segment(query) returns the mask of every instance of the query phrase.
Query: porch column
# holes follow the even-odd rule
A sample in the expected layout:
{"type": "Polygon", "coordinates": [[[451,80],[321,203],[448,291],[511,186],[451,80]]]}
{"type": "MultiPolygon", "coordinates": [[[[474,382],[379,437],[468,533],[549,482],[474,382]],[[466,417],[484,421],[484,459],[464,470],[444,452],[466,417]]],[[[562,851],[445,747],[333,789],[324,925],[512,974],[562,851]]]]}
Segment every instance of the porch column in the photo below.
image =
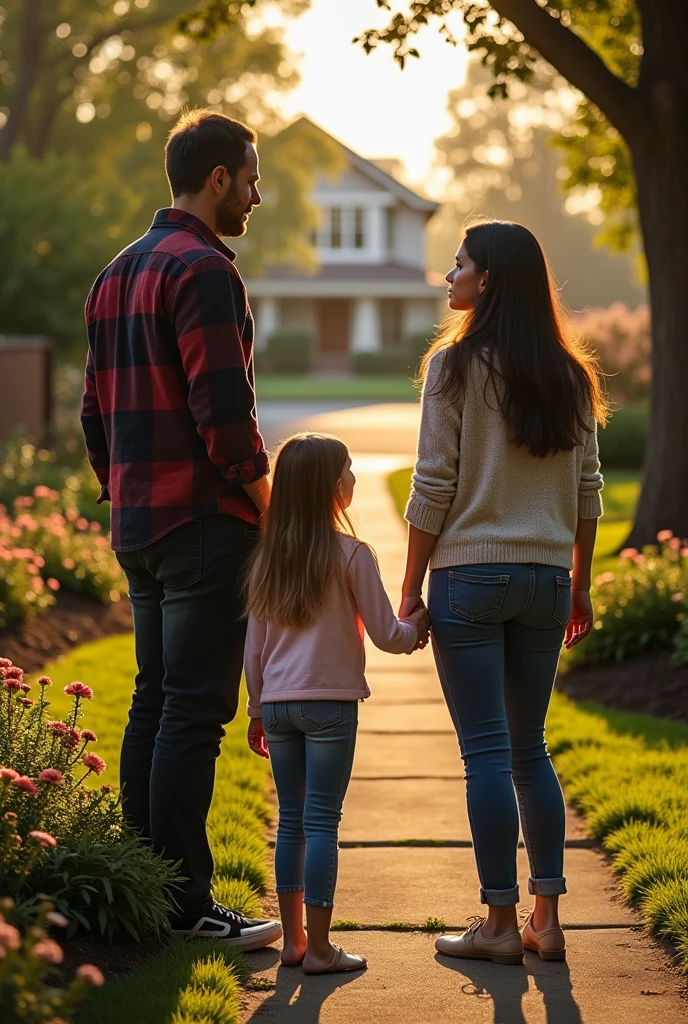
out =
{"type": "Polygon", "coordinates": [[[371,352],[378,351],[381,347],[381,337],[379,308],[377,300],[370,298],[360,298],[354,301],[351,352],[371,352]]]}
{"type": "Polygon", "coordinates": [[[258,301],[256,318],[255,319],[255,345],[256,351],[260,352],[265,350],[268,338],[279,326],[279,312],[278,303],[276,299],[268,297],[263,297],[258,301]]]}

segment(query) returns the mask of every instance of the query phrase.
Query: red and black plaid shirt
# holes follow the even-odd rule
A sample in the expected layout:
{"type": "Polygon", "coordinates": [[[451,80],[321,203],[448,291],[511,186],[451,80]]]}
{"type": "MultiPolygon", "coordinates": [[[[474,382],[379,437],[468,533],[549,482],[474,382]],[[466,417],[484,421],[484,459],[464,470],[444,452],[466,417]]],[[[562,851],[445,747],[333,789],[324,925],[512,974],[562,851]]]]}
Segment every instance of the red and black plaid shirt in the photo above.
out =
{"type": "Polygon", "coordinates": [[[234,264],[235,254],[219,240],[203,222],[188,213],[171,208],[158,211],[148,232],[120,253],[97,279],[87,299],[85,313],[89,345],[82,410],[82,422],[89,460],[103,488],[103,498],[112,502],[112,548],[121,551],[140,549],[186,521],[211,514],[228,513],[255,524],[258,512],[241,485],[257,480],[269,472],[268,458],[256,421],[253,360],[253,322],[243,282],[234,264]]]}

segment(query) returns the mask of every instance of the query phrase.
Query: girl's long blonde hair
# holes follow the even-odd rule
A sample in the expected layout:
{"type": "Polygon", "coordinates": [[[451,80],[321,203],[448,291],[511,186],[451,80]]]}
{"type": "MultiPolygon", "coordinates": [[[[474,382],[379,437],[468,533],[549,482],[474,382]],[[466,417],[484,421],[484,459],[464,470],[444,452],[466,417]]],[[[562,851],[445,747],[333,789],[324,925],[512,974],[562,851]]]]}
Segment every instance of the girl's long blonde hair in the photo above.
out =
{"type": "Polygon", "coordinates": [[[350,455],[343,442],[336,437],[315,433],[303,433],[291,437],[282,444],[275,462],[271,502],[262,536],[251,563],[247,580],[248,611],[260,620],[298,627],[306,626],[322,608],[327,590],[333,579],[343,585],[343,559],[338,533],[355,535],[350,519],[338,499],[338,484],[350,455]]]}

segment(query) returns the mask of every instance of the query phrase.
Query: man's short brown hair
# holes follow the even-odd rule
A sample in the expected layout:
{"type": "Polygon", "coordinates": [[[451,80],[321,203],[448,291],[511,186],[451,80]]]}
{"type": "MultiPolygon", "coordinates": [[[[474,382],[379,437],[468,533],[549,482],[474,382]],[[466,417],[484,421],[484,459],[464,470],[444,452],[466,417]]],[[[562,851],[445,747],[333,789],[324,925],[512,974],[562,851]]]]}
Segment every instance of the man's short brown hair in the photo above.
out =
{"type": "Polygon", "coordinates": [[[184,194],[196,194],[201,191],[205,182],[215,167],[224,166],[230,176],[234,176],[246,161],[248,145],[256,142],[257,137],[254,131],[246,125],[223,114],[203,109],[195,109],[184,112],[169,134],[165,150],[167,175],[173,197],[176,198],[184,194]]]}

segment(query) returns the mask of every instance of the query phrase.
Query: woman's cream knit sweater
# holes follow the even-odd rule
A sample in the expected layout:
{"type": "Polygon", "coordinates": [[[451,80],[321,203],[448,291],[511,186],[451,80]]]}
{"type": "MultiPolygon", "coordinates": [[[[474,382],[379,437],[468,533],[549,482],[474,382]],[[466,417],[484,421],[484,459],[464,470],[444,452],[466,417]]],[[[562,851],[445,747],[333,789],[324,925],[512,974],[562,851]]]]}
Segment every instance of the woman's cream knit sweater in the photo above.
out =
{"type": "Polygon", "coordinates": [[[484,563],[538,563],[572,569],[572,553],[578,518],[597,518],[603,513],[600,494],[603,483],[599,464],[595,420],[588,415],[589,432],[584,443],[569,451],[539,459],[510,441],[506,424],[494,401],[485,401],[486,368],[477,360],[472,360],[462,398],[451,400],[436,393],[446,350],[441,350],[432,358],[423,390],[421,421],[412,492],[404,517],[419,529],[439,536],[430,561],[430,569],[484,563]]]}

